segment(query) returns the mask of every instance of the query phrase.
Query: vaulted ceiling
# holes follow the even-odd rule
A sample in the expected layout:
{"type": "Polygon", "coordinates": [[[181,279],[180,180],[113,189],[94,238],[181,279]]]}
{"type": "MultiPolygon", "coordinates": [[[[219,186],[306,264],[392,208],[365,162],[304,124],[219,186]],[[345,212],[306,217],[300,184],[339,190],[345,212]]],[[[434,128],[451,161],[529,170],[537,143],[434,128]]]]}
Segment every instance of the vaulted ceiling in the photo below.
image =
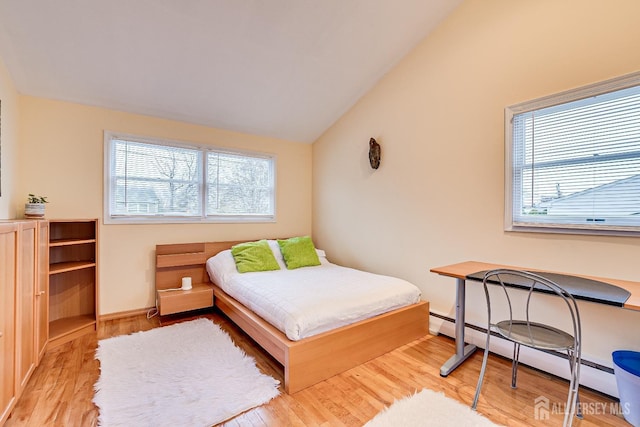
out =
{"type": "Polygon", "coordinates": [[[0,56],[20,93],[177,120],[231,130],[309,143],[314,141],[457,6],[462,0],[119,0],[97,1],[75,0],[0,0],[0,56]]]}

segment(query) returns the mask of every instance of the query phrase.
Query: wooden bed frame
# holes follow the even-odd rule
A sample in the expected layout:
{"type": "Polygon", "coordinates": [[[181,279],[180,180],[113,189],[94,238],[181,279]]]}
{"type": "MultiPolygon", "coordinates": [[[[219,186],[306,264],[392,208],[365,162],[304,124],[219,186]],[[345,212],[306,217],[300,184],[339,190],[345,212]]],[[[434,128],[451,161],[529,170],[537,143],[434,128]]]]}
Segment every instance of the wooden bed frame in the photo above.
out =
{"type": "Polygon", "coordinates": [[[429,303],[424,301],[327,332],[297,341],[291,341],[281,332],[210,282],[206,267],[206,260],[221,251],[228,249],[241,241],[156,245],[156,288],[160,289],[175,286],[180,283],[181,277],[191,276],[194,283],[204,283],[213,286],[215,305],[284,367],[284,387],[286,392],[291,394],[322,381],[424,336],[428,333],[429,319],[429,303]]]}

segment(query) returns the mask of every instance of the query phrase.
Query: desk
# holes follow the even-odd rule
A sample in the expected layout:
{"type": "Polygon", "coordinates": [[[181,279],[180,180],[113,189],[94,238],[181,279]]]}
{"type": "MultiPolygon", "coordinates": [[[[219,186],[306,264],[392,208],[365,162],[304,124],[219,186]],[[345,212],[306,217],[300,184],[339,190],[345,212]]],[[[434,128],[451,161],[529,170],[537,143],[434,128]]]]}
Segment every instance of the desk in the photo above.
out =
{"type": "MultiPolygon", "coordinates": [[[[465,282],[468,276],[480,271],[502,268],[540,272],[540,270],[526,268],[472,261],[459,263],[440,267],[432,268],[430,271],[437,274],[454,278],[456,279],[456,296],[455,329],[456,352],[441,368],[440,375],[444,377],[448,375],[471,355],[476,350],[476,346],[471,344],[465,345],[464,337],[465,329],[465,282]]],[[[630,294],[629,298],[623,303],[622,307],[628,309],[640,311],[640,282],[613,279],[582,275],[571,275],[602,282],[628,290],[630,294]]],[[[554,272],[560,274],[566,274],[568,273],[554,272]]]]}

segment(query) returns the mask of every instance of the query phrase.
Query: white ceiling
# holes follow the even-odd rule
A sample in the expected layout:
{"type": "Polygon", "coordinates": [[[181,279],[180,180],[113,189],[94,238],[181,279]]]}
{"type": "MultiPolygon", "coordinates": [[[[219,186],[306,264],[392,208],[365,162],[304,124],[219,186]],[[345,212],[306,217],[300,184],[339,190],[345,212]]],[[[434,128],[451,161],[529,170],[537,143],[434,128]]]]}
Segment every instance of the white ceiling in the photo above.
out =
{"type": "Polygon", "coordinates": [[[310,143],[322,134],[394,65],[444,19],[463,0],[56,0],[0,0],[0,55],[20,93],[166,118],[231,130],[310,143]]]}

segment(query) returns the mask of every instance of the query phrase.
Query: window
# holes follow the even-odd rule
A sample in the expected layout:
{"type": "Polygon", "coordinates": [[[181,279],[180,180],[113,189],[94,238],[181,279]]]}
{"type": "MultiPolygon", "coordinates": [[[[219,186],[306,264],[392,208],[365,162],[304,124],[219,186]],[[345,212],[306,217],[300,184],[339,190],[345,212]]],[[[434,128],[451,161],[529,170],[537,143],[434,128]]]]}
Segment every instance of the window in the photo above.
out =
{"type": "Polygon", "coordinates": [[[506,136],[506,181],[505,226],[506,230],[606,233],[617,234],[640,231],[640,72],[616,79],[509,107],[505,110],[506,136]]]}
{"type": "Polygon", "coordinates": [[[105,220],[111,223],[164,222],[215,222],[222,221],[245,222],[272,221],[275,217],[275,159],[273,155],[225,150],[212,147],[191,145],[168,141],[164,141],[105,132],[105,220]]]}

